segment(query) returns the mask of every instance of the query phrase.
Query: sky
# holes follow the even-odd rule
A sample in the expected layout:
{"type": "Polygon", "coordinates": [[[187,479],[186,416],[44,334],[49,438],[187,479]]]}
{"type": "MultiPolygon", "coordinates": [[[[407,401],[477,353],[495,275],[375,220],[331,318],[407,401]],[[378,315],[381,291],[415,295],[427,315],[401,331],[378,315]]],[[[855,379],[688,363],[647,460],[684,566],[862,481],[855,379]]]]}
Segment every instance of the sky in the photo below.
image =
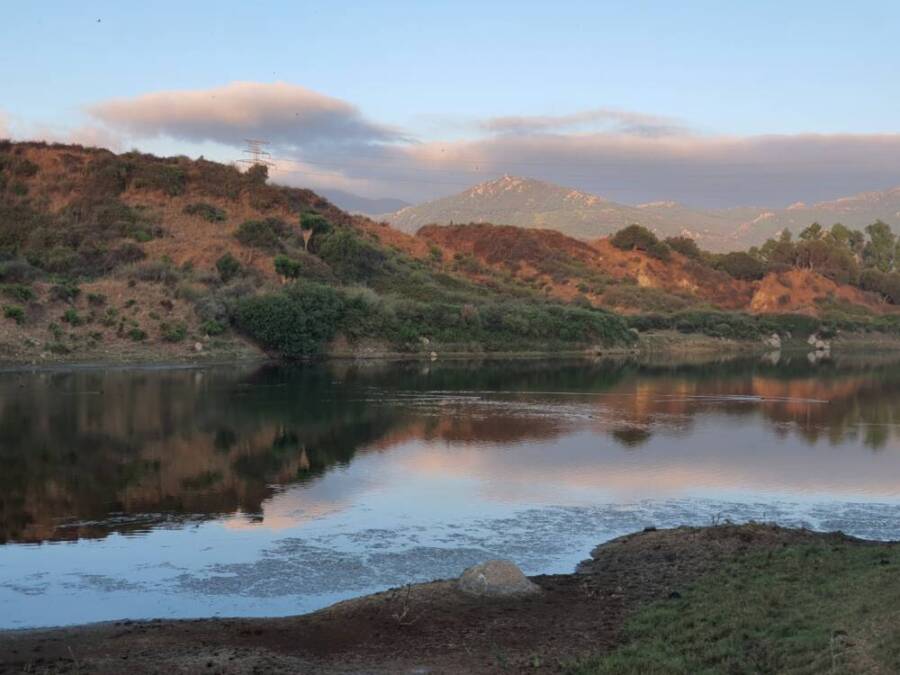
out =
{"type": "Polygon", "coordinates": [[[554,181],[628,203],[675,199],[695,206],[784,205],[900,186],[900,50],[896,46],[900,2],[565,2],[255,2],[49,2],[36,0],[0,8],[0,136],[36,138],[232,161],[241,157],[244,137],[263,137],[277,162],[271,174],[279,182],[419,201],[460,191],[469,185],[507,173],[554,181]]]}

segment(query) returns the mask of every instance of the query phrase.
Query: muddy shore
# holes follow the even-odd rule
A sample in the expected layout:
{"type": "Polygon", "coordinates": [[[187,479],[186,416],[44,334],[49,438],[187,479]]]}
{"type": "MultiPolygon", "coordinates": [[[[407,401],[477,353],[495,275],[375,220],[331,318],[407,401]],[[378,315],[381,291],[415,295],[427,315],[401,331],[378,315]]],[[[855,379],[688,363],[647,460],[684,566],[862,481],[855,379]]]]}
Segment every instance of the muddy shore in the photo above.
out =
{"type": "Polygon", "coordinates": [[[531,577],[543,592],[520,599],[483,599],[463,595],[452,581],[438,581],[401,588],[344,602],[308,615],[273,619],[217,619],[178,621],[117,622],[64,628],[0,632],[0,673],[277,673],[448,673],[563,672],[579,659],[609,652],[622,642],[625,619],[647,603],[676,598],[700,578],[727,563],[762,552],[805,543],[896,547],[853,539],[839,533],[827,534],[755,524],[645,531],[603,543],[572,574],[531,577]]]}

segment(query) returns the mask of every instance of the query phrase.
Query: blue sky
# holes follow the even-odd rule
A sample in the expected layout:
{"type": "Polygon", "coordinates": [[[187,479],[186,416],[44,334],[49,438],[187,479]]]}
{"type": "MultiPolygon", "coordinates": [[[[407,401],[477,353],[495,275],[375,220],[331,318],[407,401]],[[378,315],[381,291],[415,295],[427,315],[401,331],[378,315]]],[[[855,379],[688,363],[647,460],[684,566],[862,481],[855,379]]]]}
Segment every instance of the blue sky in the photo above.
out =
{"type": "MultiPolygon", "coordinates": [[[[216,89],[232,82],[289,83],[353,105],[367,121],[401,129],[418,143],[470,143],[486,137],[478,123],[499,116],[565,116],[596,109],[621,110],[668,119],[703,137],[755,137],[772,134],[896,134],[900,113],[900,55],[895,34],[900,22],[900,3],[878,2],[618,2],[347,2],[182,2],[28,2],[5,6],[0,31],[0,107],[14,136],[65,135],[66,130],[99,123],[85,109],[111,99],[128,99],[159,91],[216,89]]],[[[126,137],[121,142],[159,152],[206,153],[226,160],[236,150],[227,144],[161,134],[126,137]]],[[[383,177],[353,175],[347,186],[371,193],[391,192],[383,177]]],[[[450,186],[412,189],[412,179],[393,193],[452,192],[450,186]]],[[[278,154],[308,160],[311,150],[284,146],[278,154]]],[[[678,193],[680,189],[659,184],[658,193],[678,193]]]]}

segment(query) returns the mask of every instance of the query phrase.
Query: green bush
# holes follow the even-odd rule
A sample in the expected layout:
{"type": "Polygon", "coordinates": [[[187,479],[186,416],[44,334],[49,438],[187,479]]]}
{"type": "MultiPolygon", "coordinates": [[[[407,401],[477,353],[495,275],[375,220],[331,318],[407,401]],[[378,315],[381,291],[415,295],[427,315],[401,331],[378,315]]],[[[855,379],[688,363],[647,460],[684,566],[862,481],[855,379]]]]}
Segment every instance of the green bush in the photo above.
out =
{"type": "Polygon", "coordinates": [[[219,258],[216,263],[216,267],[222,282],[227,283],[237,276],[241,271],[241,264],[229,253],[227,253],[219,258]]]}
{"type": "Polygon", "coordinates": [[[187,336],[188,332],[187,325],[182,322],[174,322],[172,323],[163,323],[160,328],[162,336],[165,341],[175,343],[183,341],[187,336]]]}
{"type": "Polygon", "coordinates": [[[246,221],[240,225],[235,233],[235,238],[244,245],[271,252],[283,250],[284,245],[282,240],[290,234],[290,227],[283,221],[276,218],[268,218],[264,220],[252,220],[246,221]]]}
{"type": "Polygon", "coordinates": [[[316,254],[332,268],[340,280],[354,282],[371,282],[383,268],[387,259],[386,254],[379,248],[363,239],[348,228],[341,228],[321,237],[316,254]]]}
{"type": "Polygon", "coordinates": [[[641,250],[652,256],[662,260],[668,260],[670,256],[669,247],[658,239],[650,230],[634,223],[616,232],[610,239],[610,243],[617,248],[624,250],[641,250]]]}
{"type": "Polygon", "coordinates": [[[108,300],[104,294],[94,293],[89,293],[87,296],[88,303],[93,306],[98,307],[104,306],[108,300]]]}
{"type": "Polygon", "coordinates": [[[207,221],[212,223],[225,221],[227,217],[226,212],[222,209],[211,204],[203,202],[199,202],[186,205],[182,211],[188,215],[193,215],[198,216],[207,221]]]}
{"type": "Polygon", "coordinates": [[[138,327],[133,327],[127,331],[127,335],[131,340],[136,342],[145,340],[147,337],[147,333],[143,330],[138,327]]]}
{"type": "Polygon", "coordinates": [[[684,236],[678,236],[665,239],[665,243],[673,250],[689,258],[696,260],[702,260],[703,255],[701,250],[694,239],[684,236]]]}
{"type": "Polygon", "coordinates": [[[35,291],[29,286],[21,284],[4,284],[0,286],[0,293],[7,297],[20,302],[30,302],[34,300],[36,296],[35,291]]]}
{"type": "Polygon", "coordinates": [[[725,272],[734,278],[742,280],[757,280],[762,278],[766,272],[766,268],[764,263],[753,256],[746,252],[739,251],[725,254],[719,257],[715,265],[715,267],[725,272]]]}
{"type": "Polygon", "coordinates": [[[72,326],[78,326],[83,324],[84,322],[82,318],[74,308],[68,308],[65,312],[61,318],[62,321],[72,326]]]}
{"type": "Polygon", "coordinates": [[[18,324],[24,323],[25,319],[25,313],[22,307],[14,305],[3,306],[3,313],[5,318],[14,320],[18,324]]]}
{"type": "Polygon", "coordinates": [[[201,323],[201,331],[207,335],[212,336],[218,336],[225,332],[226,328],[223,324],[215,320],[209,320],[201,323]]]}
{"type": "Polygon", "coordinates": [[[276,273],[283,277],[292,279],[296,279],[300,277],[302,273],[302,264],[298,261],[283,255],[277,255],[274,260],[274,265],[276,273]]]}
{"type": "Polygon", "coordinates": [[[298,358],[317,354],[321,351],[322,345],[334,336],[343,313],[344,303],[338,291],[333,288],[316,284],[306,283],[293,285],[281,293],[253,297],[240,301],[236,309],[235,318],[238,328],[266,349],[277,353],[287,358],[298,358]]]}

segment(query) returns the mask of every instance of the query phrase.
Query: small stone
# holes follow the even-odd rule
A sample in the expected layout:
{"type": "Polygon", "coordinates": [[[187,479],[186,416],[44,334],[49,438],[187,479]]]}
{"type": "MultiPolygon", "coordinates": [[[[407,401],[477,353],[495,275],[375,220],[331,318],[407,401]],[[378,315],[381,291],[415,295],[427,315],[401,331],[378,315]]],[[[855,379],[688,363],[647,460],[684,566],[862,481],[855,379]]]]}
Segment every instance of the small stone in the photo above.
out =
{"type": "Polygon", "coordinates": [[[502,597],[532,595],[540,592],[540,587],[529,580],[513,562],[506,560],[491,560],[469,568],[463,572],[457,583],[458,589],[469,595],[481,597],[502,597]]]}
{"type": "Polygon", "coordinates": [[[194,344],[194,348],[196,352],[202,352],[204,347],[202,343],[201,342],[197,342],[194,344]]]}
{"type": "Polygon", "coordinates": [[[438,354],[434,351],[433,350],[430,354],[430,358],[432,361],[437,360],[438,356],[438,354]]]}
{"type": "Polygon", "coordinates": [[[807,338],[807,343],[811,346],[815,346],[815,345],[818,340],[818,339],[817,335],[813,334],[812,334],[807,338]]]}
{"type": "Polygon", "coordinates": [[[815,343],[815,349],[818,351],[825,351],[829,349],[829,346],[827,342],[821,340],[817,340],[815,343]]]}

